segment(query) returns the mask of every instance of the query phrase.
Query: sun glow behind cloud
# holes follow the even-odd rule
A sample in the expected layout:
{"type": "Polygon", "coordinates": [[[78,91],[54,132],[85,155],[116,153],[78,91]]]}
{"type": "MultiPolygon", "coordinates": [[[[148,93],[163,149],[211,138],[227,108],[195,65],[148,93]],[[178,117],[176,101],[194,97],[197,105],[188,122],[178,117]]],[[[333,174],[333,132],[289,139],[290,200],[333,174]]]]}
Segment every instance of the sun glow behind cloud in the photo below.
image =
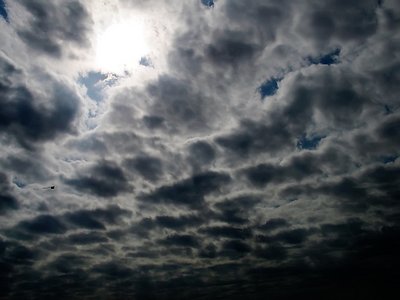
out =
{"type": "Polygon", "coordinates": [[[148,44],[145,37],[143,23],[139,20],[131,20],[127,22],[116,23],[109,26],[104,32],[100,33],[97,40],[96,57],[96,63],[102,72],[120,74],[126,71],[132,70],[135,66],[139,64],[140,59],[148,53],[148,44]]]}

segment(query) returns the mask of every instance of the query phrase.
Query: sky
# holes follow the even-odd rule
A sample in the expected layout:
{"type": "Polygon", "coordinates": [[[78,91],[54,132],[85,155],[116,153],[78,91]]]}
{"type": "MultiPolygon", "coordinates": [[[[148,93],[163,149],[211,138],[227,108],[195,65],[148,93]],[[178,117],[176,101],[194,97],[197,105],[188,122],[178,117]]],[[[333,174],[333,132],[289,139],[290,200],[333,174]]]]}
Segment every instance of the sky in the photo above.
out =
{"type": "Polygon", "coordinates": [[[385,299],[394,290],[400,276],[400,88],[400,2],[396,0],[279,0],[186,0],[67,0],[0,0],[0,299],[202,299],[385,299]]]}

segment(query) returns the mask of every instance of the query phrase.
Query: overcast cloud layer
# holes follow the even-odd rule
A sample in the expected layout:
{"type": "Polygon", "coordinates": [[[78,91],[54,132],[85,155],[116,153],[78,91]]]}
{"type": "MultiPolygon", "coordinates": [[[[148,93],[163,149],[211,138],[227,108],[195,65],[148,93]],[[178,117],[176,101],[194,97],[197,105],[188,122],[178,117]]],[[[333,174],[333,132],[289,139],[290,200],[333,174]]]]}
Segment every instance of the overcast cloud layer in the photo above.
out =
{"type": "Polygon", "coordinates": [[[281,299],[309,297],[316,299],[386,299],[400,279],[400,92],[400,2],[395,0],[322,0],[289,1],[250,0],[189,1],[135,0],[89,1],[1,0],[0,9],[0,299],[281,299]],[[133,68],[121,74],[106,74],[94,61],[96,37],[111,21],[143,18],[150,50],[133,68]]]}

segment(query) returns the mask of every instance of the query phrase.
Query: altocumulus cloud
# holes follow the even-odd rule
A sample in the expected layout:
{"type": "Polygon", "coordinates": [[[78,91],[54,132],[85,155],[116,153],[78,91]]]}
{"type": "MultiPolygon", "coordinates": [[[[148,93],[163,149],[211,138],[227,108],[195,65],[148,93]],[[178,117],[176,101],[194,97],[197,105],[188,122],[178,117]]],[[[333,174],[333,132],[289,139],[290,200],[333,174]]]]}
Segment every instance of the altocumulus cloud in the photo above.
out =
{"type": "MultiPolygon", "coordinates": [[[[325,298],[358,299],[387,298],[394,290],[400,274],[400,204],[400,127],[399,98],[400,62],[397,54],[400,48],[400,3],[394,0],[340,1],[281,1],[241,0],[141,1],[113,0],[102,3],[83,1],[5,0],[0,3],[0,299],[258,299],[325,298]],[[113,24],[129,25],[122,40],[147,44],[140,55],[121,64],[123,69],[120,73],[104,69],[98,61],[98,38],[113,24]],[[143,37],[134,30],[140,26],[143,37]]],[[[123,56],[115,52],[106,63],[123,56]]]]}

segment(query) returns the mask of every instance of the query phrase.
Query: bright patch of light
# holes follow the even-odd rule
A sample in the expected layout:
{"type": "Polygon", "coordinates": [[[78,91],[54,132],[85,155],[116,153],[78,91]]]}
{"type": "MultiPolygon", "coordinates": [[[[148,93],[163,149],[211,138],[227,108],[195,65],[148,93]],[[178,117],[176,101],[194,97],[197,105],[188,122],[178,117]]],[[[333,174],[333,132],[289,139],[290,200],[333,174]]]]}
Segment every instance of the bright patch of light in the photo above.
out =
{"type": "Polygon", "coordinates": [[[129,71],[134,67],[139,64],[140,59],[147,54],[148,48],[145,40],[143,23],[137,21],[114,24],[107,28],[103,33],[99,35],[97,43],[97,49],[96,61],[97,65],[101,70],[103,72],[121,74],[125,71],[129,71]]]}

